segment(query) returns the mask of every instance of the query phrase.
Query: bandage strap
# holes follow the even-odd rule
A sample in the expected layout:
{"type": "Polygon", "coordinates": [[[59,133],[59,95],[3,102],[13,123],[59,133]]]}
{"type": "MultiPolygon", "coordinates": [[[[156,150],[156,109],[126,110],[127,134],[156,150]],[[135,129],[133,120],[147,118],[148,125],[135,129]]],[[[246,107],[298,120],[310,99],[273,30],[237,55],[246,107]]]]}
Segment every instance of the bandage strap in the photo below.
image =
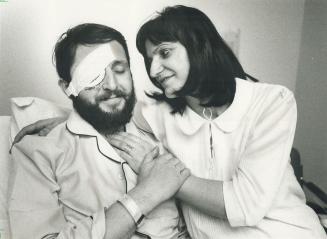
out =
{"type": "Polygon", "coordinates": [[[139,207],[136,203],[133,198],[131,198],[128,194],[124,194],[124,196],[119,200],[118,201],[128,212],[132,217],[137,227],[140,225],[144,218],[144,214],[141,211],[139,207]]]}

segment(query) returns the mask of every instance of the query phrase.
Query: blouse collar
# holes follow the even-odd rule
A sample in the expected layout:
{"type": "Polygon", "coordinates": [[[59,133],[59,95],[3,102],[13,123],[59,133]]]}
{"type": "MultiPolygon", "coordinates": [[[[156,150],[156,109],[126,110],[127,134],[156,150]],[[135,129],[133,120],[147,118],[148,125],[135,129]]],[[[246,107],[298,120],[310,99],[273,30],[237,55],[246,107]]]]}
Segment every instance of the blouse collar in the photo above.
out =
{"type": "MultiPolygon", "coordinates": [[[[222,131],[226,133],[230,133],[238,127],[245,115],[251,103],[253,92],[253,87],[254,83],[247,81],[242,79],[236,78],[236,90],[233,102],[222,114],[213,120],[211,122],[222,131]]],[[[190,135],[195,134],[202,126],[210,121],[201,117],[196,113],[189,107],[187,106],[185,110],[183,115],[175,114],[176,120],[180,128],[185,134],[190,135]]]]}

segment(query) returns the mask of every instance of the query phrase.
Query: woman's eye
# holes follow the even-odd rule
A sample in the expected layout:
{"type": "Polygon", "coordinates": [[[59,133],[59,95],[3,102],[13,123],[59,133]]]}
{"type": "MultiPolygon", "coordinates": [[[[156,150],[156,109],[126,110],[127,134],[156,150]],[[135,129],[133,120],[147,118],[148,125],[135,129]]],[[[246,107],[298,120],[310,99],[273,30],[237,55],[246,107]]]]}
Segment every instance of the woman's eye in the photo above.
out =
{"type": "Polygon", "coordinates": [[[160,51],[160,55],[164,58],[168,57],[169,56],[171,51],[169,50],[171,49],[163,49],[161,50],[160,51]]]}

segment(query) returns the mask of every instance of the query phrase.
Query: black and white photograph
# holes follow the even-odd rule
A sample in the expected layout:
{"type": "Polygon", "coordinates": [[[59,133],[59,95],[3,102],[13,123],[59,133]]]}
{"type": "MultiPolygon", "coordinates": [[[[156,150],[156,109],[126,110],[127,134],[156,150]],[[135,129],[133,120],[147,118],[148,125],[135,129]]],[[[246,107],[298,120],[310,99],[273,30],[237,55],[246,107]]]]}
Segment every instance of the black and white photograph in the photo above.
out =
{"type": "Polygon", "coordinates": [[[100,0],[0,0],[0,239],[244,239],[327,239],[327,2],[323,0],[100,0]]]}

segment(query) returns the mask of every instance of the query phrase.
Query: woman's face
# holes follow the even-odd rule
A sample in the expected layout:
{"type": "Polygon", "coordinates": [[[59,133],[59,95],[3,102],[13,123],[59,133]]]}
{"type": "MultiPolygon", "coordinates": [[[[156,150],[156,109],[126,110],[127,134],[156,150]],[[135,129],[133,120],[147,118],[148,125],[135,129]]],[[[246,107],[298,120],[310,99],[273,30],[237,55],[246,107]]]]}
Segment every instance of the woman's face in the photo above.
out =
{"type": "Polygon", "coordinates": [[[181,89],[185,84],[188,78],[190,67],[189,59],[186,48],[178,42],[162,42],[158,45],[154,45],[151,41],[147,40],[145,43],[146,52],[147,56],[150,66],[150,76],[156,80],[162,87],[167,98],[175,98],[177,97],[175,93],[181,89]]]}

